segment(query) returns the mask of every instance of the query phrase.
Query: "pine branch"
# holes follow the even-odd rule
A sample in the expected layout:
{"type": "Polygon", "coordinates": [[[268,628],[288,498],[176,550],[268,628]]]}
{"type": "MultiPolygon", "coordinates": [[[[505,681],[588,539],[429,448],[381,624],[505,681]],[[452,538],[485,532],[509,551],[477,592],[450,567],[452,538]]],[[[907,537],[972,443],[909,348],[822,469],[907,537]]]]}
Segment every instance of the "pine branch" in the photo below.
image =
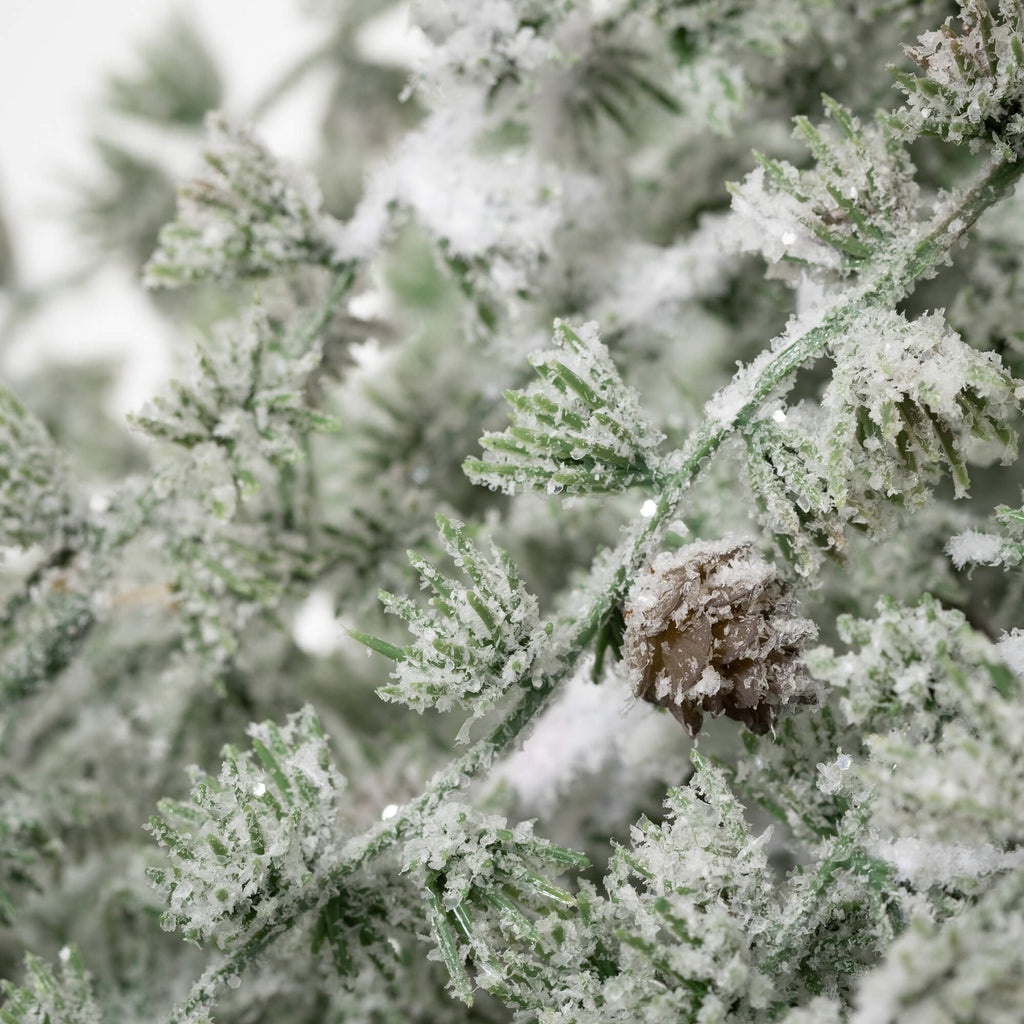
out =
{"type": "Polygon", "coordinates": [[[58,979],[44,962],[30,954],[26,955],[27,984],[19,989],[7,980],[1,983],[7,1001],[0,1011],[0,1023],[5,1024],[101,1024],[101,1013],[92,993],[92,978],[84,968],[78,948],[65,946],[60,952],[61,974],[58,979]]]}
{"type": "MultiPolygon", "coordinates": [[[[826,457],[819,449],[811,430],[793,429],[759,417],[743,428],[742,435],[748,450],[747,469],[762,524],[771,531],[783,555],[801,575],[809,576],[819,567],[822,552],[839,561],[845,546],[844,528],[851,512],[833,491],[825,467],[826,457]]],[[[777,415],[781,421],[794,419],[778,409],[777,415]]]]}
{"type": "Polygon", "coordinates": [[[149,868],[147,875],[169,906],[163,917],[164,928],[180,930],[187,939],[198,944],[213,936],[222,951],[246,946],[265,924],[287,916],[304,889],[317,888],[339,828],[338,801],[346,783],[332,765],[325,739],[312,709],[307,706],[281,729],[271,721],[250,728],[254,753],[243,753],[226,746],[223,769],[216,779],[195,770],[191,802],[161,801],[161,816],[151,818],[149,829],[169,852],[170,868],[149,868]]]}
{"type": "Polygon", "coordinates": [[[938,30],[921,35],[918,46],[904,47],[906,53],[922,70],[923,74],[896,73],[895,78],[910,102],[888,120],[905,136],[933,135],[954,143],[968,142],[974,149],[991,142],[1009,158],[1020,153],[1024,144],[1024,118],[1021,111],[1021,100],[1024,95],[1024,21],[1018,4],[999,3],[999,14],[993,15],[986,0],[960,0],[961,33],[957,33],[948,21],[938,30]]]}
{"type": "Polygon", "coordinates": [[[612,493],[637,485],[652,486],[662,474],[656,448],[664,438],[643,415],[636,394],[624,384],[593,324],[584,325],[578,333],[562,321],[555,322],[554,349],[531,356],[531,363],[542,382],[522,391],[509,391],[504,395],[512,407],[513,425],[501,433],[487,432],[480,440],[481,447],[494,454],[488,459],[467,459],[463,468],[471,480],[511,494],[528,490],[544,490],[549,493],[588,494],[612,493]]]}
{"type": "Polygon", "coordinates": [[[910,324],[894,313],[865,317],[842,349],[837,349],[837,366],[821,404],[835,417],[827,443],[830,483],[841,505],[852,499],[868,522],[883,519],[868,496],[871,492],[910,508],[927,501],[941,464],[947,465],[957,498],[966,496],[970,482],[966,461],[1013,461],[1016,455],[1016,433],[1010,425],[1024,395],[1024,387],[1012,379],[993,353],[977,353],[949,329],[940,313],[924,316],[910,324]],[[856,436],[858,444],[850,448],[849,436],[856,436]]]}
{"type": "Polygon", "coordinates": [[[80,502],[64,459],[42,425],[5,386],[0,385],[0,532],[0,546],[30,547],[36,543],[49,550],[78,546],[82,528],[80,502]]]}
{"type": "MultiPolygon", "coordinates": [[[[555,688],[574,668],[613,606],[621,601],[637,571],[647,560],[676,514],[681,499],[707,460],[736,429],[751,422],[768,399],[779,393],[799,368],[840,340],[866,310],[891,307],[903,297],[918,278],[932,270],[967,231],[982,212],[999,201],[1024,173],[1024,160],[993,161],[968,191],[958,198],[920,239],[914,240],[862,278],[860,284],[812,322],[795,325],[708,404],[704,423],[693,435],[680,454],[671,474],[663,481],[655,512],[609,557],[595,568],[583,605],[575,618],[555,627],[546,664],[551,666],[518,700],[502,721],[487,735],[433,778],[421,796],[403,807],[390,820],[349,841],[324,883],[326,889],[341,887],[346,877],[421,827],[446,796],[491,767],[496,757],[509,748],[526,726],[543,710],[555,688]]],[[[317,904],[322,893],[300,893],[288,917],[265,925],[228,959],[208,969],[195,985],[189,999],[169,1015],[169,1024],[182,1024],[213,1003],[229,978],[236,977],[303,913],[317,904]]]]}
{"type": "MultiPolygon", "coordinates": [[[[258,311],[202,344],[194,376],[144,422],[168,459],[109,499],[107,474],[134,472],[140,458],[84,459],[75,485],[22,410],[0,404],[0,703],[18,700],[0,737],[0,779],[35,778],[0,804],[0,916],[15,914],[12,943],[31,948],[40,935],[73,936],[85,949],[110,1021],[148,1019],[206,970],[171,1020],[498,1020],[527,1024],[828,1023],[958,1011],[1011,1019],[1021,984],[1015,947],[1020,896],[1000,884],[1022,866],[1024,629],[993,643],[921,591],[931,587],[988,631],[1013,623],[1024,581],[1018,574],[952,574],[941,545],[979,520],[953,500],[997,481],[968,467],[1013,458],[1024,388],[1002,368],[1022,345],[1013,303],[1023,202],[994,206],[1024,175],[1021,5],[961,0],[962,19],[921,40],[904,111],[870,117],[885,32],[857,32],[871,18],[924,19],[933,0],[839,6],[814,0],[628,0],[613,6],[512,0],[413,5],[423,47],[415,83],[431,113],[396,111],[399,72],[355,53],[355,25],[381,13],[377,0],[319,4],[332,38],[282,88],[327,56],[336,78],[317,158],[326,197],[243,130],[224,125],[150,269],[172,284],[204,283],[158,304],[169,316],[204,323],[214,303],[238,304],[238,280],[269,277],[258,311]],[[604,327],[557,324],[532,386],[508,393],[508,429],[489,433],[467,471],[505,496],[484,493],[453,474],[518,361],[556,311],[604,327]],[[383,666],[337,634],[377,587],[405,624],[386,639],[350,633],[395,663],[381,693],[418,711],[459,709],[460,723],[372,702],[383,666]],[[749,143],[709,137],[704,126],[748,99],[744,130],[766,153],[723,213],[719,181],[749,143]],[[763,736],[713,725],[688,773],[669,717],[643,704],[621,709],[629,688],[696,731],[702,714],[730,714],[763,736]],[[553,844],[466,803],[491,767],[526,738],[475,804],[550,816],[553,844]],[[993,299],[975,324],[952,320],[985,352],[967,348],[932,305],[972,286],[993,299]],[[207,763],[251,719],[250,744],[167,800],[183,762],[207,763]],[[818,87],[836,88],[823,124],[796,117],[797,146],[782,141],[781,114],[807,110],[818,87]],[[265,720],[313,699],[352,782],[345,790],[310,706],[278,727],[265,720]],[[1000,222],[978,260],[958,245],[985,208],[1000,222]],[[799,586],[826,636],[834,624],[845,650],[805,649],[816,628],[797,607],[799,586]],[[756,263],[723,250],[760,251],[795,290],[762,284],[756,263]],[[139,846],[138,821],[155,802],[161,850],[139,846]],[[751,495],[735,489],[739,454],[764,533],[749,540],[751,495]],[[753,801],[787,827],[770,837],[740,803],[753,801]],[[769,347],[699,411],[697,405],[764,341],[769,347]],[[668,785],[665,810],[614,839],[668,785]],[[324,214],[351,205],[358,176],[366,186],[350,224],[324,214]],[[441,545],[432,542],[434,507],[453,508],[469,527],[441,517],[441,545]],[[608,850],[604,887],[578,874],[608,850]],[[428,593],[409,595],[406,547],[428,593]],[[477,538],[481,519],[516,558],[477,538]],[[134,889],[143,856],[158,892],[134,889]],[[772,534],[781,555],[773,566],[757,550],[772,534]],[[233,285],[216,300],[211,278],[233,285]]],[[[22,1024],[95,1024],[100,1014],[80,961],[64,970],[32,960],[0,1017],[22,1024]]],[[[152,52],[123,100],[156,131],[192,121],[209,79],[162,86],[194,46],[152,52]]],[[[99,406],[68,369],[30,384],[75,452],[90,442],[99,406]]],[[[1019,563],[1023,515],[1002,506],[989,533],[963,532],[949,547],[958,561],[1019,563]]],[[[160,189],[140,139],[111,158],[131,236],[160,189]]]]}
{"type": "MultiPolygon", "coordinates": [[[[133,424],[153,436],[189,450],[209,446],[222,449],[235,466],[236,488],[255,485],[255,464],[264,460],[277,468],[301,458],[300,436],[314,430],[333,430],[333,421],[311,405],[305,392],[309,380],[320,362],[320,351],[315,332],[303,332],[299,338],[290,337],[276,329],[265,310],[253,306],[242,323],[223,325],[212,341],[199,349],[190,383],[173,383],[173,399],[157,398],[149,409],[131,419],[133,424]]],[[[327,306],[337,305],[338,298],[333,295],[327,306]]],[[[344,274],[341,281],[349,283],[352,275],[344,274]]]]}
{"type": "MultiPolygon", "coordinates": [[[[156,478],[142,489],[130,482],[103,513],[88,515],[81,511],[54,447],[41,427],[8,392],[0,392],[0,428],[7,427],[9,473],[0,483],[0,501],[8,501],[10,521],[31,524],[32,534],[19,534],[21,542],[56,538],[62,544],[8,603],[0,619],[2,628],[24,628],[24,639],[7,643],[0,664],[0,706],[36,691],[41,684],[55,677],[75,659],[97,622],[96,594],[102,593],[127,544],[157,521],[172,522],[170,549],[186,557],[196,554],[195,538],[172,511],[173,474],[156,478]],[[59,570],[74,568],[70,586],[59,570]],[[42,600],[35,600],[41,586],[49,587],[42,600]]],[[[223,387],[214,361],[200,359],[198,397],[181,387],[182,406],[163,404],[166,420],[153,419],[154,429],[165,432],[187,448],[192,441],[208,444],[215,451],[229,453],[235,486],[229,493],[203,487],[204,496],[225,513],[238,501],[238,491],[251,489],[264,456],[284,462],[303,454],[295,435],[332,424],[308,404],[304,383],[319,359],[321,336],[351,289],[355,269],[346,266],[336,275],[322,304],[293,328],[286,341],[289,352],[302,354],[298,361],[287,360],[259,314],[243,340],[247,341],[244,388],[237,392],[239,407],[252,429],[240,429],[238,416],[228,419],[237,436],[196,413],[212,391],[223,387]],[[192,426],[202,433],[193,437],[192,426]]],[[[204,553],[210,572],[223,578],[231,559],[216,544],[204,553]]],[[[251,592],[257,581],[246,582],[235,574],[235,592],[261,603],[265,588],[258,594],[251,592]]],[[[228,358],[220,371],[238,389],[235,360],[228,358]]],[[[232,646],[234,629],[225,627],[220,635],[232,646]]],[[[228,353],[239,355],[228,336],[228,353]]],[[[192,586],[192,597],[206,598],[192,586]]]]}
{"type": "Polygon", "coordinates": [[[811,872],[797,871],[791,880],[788,898],[778,917],[782,925],[770,939],[770,951],[762,962],[762,969],[773,977],[782,972],[797,976],[805,972],[834,984],[864,970],[862,966],[887,948],[902,927],[902,912],[894,896],[894,868],[865,851],[871,806],[866,802],[848,813],[840,824],[834,837],[825,841],[817,863],[811,872]],[[861,919],[851,920],[853,908],[859,909],[861,919]],[[848,940],[851,933],[857,937],[852,949],[848,940]]]}
{"type": "Polygon", "coordinates": [[[409,599],[382,591],[379,596],[387,611],[404,618],[417,640],[403,649],[356,631],[349,635],[396,662],[395,684],[381,687],[377,693],[386,700],[401,701],[420,712],[430,706],[445,712],[455,704],[472,709],[474,718],[484,715],[512,685],[526,681],[539,649],[551,634],[552,624],[540,622],[536,600],[526,589],[511,558],[495,545],[491,561],[484,558],[469,539],[463,526],[438,515],[437,520],[445,550],[475,585],[469,589],[443,576],[434,566],[412,551],[408,558],[421,577],[423,586],[432,588],[431,612],[424,611],[409,599]]]}
{"type": "Polygon", "coordinates": [[[159,123],[188,126],[200,126],[206,113],[220,105],[224,89],[223,82],[213,57],[193,25],[178,12],[163,25],[160,34],[144,47],[140,54],[140,68],[135,75],[111,75],[107,83],[108,103],[113,109],[159,123]]]}
{"type": "Polygon", "coordinates": [[[908,152],[885,121],[865,128],[847,109],[828,96],[822,98],[833,124],[816,126],[804,117],[794,118],[797,132],[816,159],[813,167],[803,171],[755,152],[759,167],[742,185],[730,185],[735,214],[759,228],[752,240],[742,237],[743,248],[762,252],[769,263],[786,262],[790,278],[801,268],[814,267],[819,273],[847,277],[877,263],[913,228],[919,192],[908,152]]]}
{"type": "Polygon", "coordinates": [[[206,171],[180,188],[178,217],[161,231],[158,249],[147,265],[144,278],[149,286],[175,288],[210,278],[228,281],[240,277],[261,277],[305,265],[322,266],[335,271],[344,270],[348,262],[339,258],[332,240],[337,225],[322,210],[322,198],[315,183],[283,166],[248,130],[230,124],[222,115],[209,115],[207,122],[212,144],[204,154],[206,171]]]}
{"type": "Polygon", "coordinates": [[[729,1006],[736,1019],[750,1019],[763,1006],[770,982],[758,963],[766,924],[774,915],[774,892],[766,850],[772,829],[752,837],[742,809],[720,771],[695,750],[691,754],[695,774],[687,786],[668,790],[663,820],[656,824],[643,817],[631,830],[630,845],[616,848],[604,880],[607,900],[583,887],[577,898],[582,935],[576,935],[576,960],[550,1001],[568,1010],[568,1015],[613,1006],[619,1014],[611,1019],[702,1020],[729,1006]]]}
{"type": "Polygon", "coordinates": [[[82,592],[64,590],[57,585],[43,599],[35,602],[17,618],[17,626],[29,635],[6,642],[0,662],[0,707],[5,707],[33,693],[46,681],[53,679],[73,661],[95,624],[95,611],[90,597],[82,592]]]}
{"type": "Polygon", "coordinates": [[[550,998],[545,969],[562,944],[556,923],[577,906],[574,897],[549,876],[590,866],[586,857],[534,836],[531,825],[522,823],[509,830],[504,818],[483,815],[464,804],[449,801],[432,817],[429,831],[406,842],[403,852],[403,871],[412,874],[423,893],[431,934],[451,979],[452,991],[463,1002],[471,1006],[473,985],[491,992],[508,1005],[542,1009],[550,998]]]}
{"type": "Polygon", "coordinates": [[[41,881],[32,870],[45,855],[52,856],[59,848],[59,842],[38,819],[32,807],[34,794],[27,793],[15,779],[4,778],[8,792],[0,806],[0,923],[7,926],[13,923],[16,913],[13,897],[15,892],[27,890],[42,891],[41,881]]]}
{"type": "Polygon", "coordinates": [[[1019,982],[1024,963],[1024,872],[1019,869],[1007,875],[974,906],[967,908],[961,915],[938,925],[921,916],[893,946],[886,960],[860,981],[851,1024],[897,1024],[909,1020],[940,1020],[954,1007],[958,1018],[971,1024],[1014,1020],[1020,1013],[1019,982]]]}

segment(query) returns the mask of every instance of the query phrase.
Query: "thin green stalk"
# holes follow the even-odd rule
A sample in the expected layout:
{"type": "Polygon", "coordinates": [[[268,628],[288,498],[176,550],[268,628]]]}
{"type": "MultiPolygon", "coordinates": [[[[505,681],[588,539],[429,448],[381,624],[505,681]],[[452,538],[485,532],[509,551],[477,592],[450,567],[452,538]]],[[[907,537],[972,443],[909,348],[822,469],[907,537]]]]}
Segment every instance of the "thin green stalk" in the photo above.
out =
{"type": "Polygon", "coordinates": [[[341,303],[346,297],[354,281],[359,265],[351,261],[337,269],[327,296],[323,303],[301,328],[300,335],[303,349],[308,347],[325,329],[337,313],[341,303]]]}
{"type": "Polygon", "coordinates": [[[338,52],[338,42],[332,38],[325,45],[317,46],[285,70],[269,87],[265,89],[249,109],[246,120],[254,122],[262,119],[282,100],[311,73],[319,69],[324,63],[338,52]]]}
{"type": "Polygon", "coordinates": [[[660,481],[661,491],[654,515],[620,546],[611,562],[615,566],[605,586],[578,618],[562,623],[552,639],[558,650],[559,671],[533,681],[504,719],[460,757],[436,774],[422,794],[399,811],[386,825],[379,824],[346,844],[337,863],[323,876],[320,887],[295,904],[289,918],[265,926],[245,946],[202,975],[188,999],[167,1018],[168,1024],[183,1024],[189,1015],[211,1005],[229,978],[235,978],[300,917],[337,893],[347,877],[421,827],[445,797],[489,769],[499,755],[510,749],[523,729],[544,709],[557,685],[572,673],[611,607],[623,598],[636,572],[650,557],[688,489],[707,460],[736,428],[750,422],[768,398],[782,388],[803,364],[820,355],[870,308],[890,308],[910,291],[915,281],[942,259],[984,211],[1004,196],[1024,172],[1024,159],[992,164],[963,198],[918,241],[902,253],[894,253],[850,295],[823,315],[819,323],[770,356],[751,386],[741,370],[731,387],[747,386],[747,398],[737,404],[733,418],[724,420],[709,415],[684,449],[678,468],[660,481]]]}

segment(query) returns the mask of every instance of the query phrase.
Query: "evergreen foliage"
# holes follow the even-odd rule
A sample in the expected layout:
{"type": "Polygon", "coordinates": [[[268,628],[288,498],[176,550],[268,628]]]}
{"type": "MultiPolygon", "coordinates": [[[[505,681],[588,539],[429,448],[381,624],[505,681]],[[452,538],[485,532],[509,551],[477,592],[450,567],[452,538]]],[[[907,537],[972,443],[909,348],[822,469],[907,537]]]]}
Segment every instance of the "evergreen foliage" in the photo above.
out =
{"type": "Polygon", "coordinates": [[[312,710],[308,706],[280,728],[271,721],[250,729],[255,757],[226,746],[222,770],[216,780],[200,771],[193,773],[191,802],[160,801],[161,817],[153,817],[148,827],[169,854],[170,868],[151,868],[147,875],[169,907],[161,919],[164,928],[180,930],[186,939],[198,943],[213,937],[217,948],[230,950],[286,914],[289,905],[330,864],[330,851],[339,838],[339,800],[346,781],[333,769],[324,737],[312,710]]]}
{"type": "Polygon", "coordinates": [[[94,147],[106,176],[81,187],[74,216],[91,258],[127,262],[175,334],[192,339],[167,388],[130,418],[131,435],[113,423],[100,392],[106,368],[22,370],[6,349],[52,296],[21,282],[14,239],[0,239],[3,384],[0,395],[0,959],[3,1024],[193,1024],[391,1022],[850,1024],[1018,1020],[1024,1003],[1024,714],[1024,483],[1016,459],[1024,387],[1021,331],[1024,17],[1016,0],[605,2],[422,0],[409,9],[421,48],[400,73],[364,49],[381,3],[316,4],[325,39],[242,116],[220,112],[227,89],[204,41],[181,19],[142,52],[136,70],[109,78],[105,111],[152,132],[153,152],[105,131],[94,147]],[[314,178],[262,142],[265,114],[311,71],[332,82],[314,178]],[[196,166],[172,214],[160,139],[193,140],[196,166]]]}
{"type": "Polygon", "coordinates": [[[1024,127],[1019,108],[1024,82],[1024,23],[1019,5],[1000,1],[995,15],[984,0],[962,4],[959,33],[948,20],[937,30],[919,36],[919,45],[905,47],[906,53],[925,74],[897,74],[897,81],[907,95],[909,103],[892,120],[909,135],[932,134],[949,141],[976,145],[990,140],[1012,152],[1018,152],[1024,127]]]}
{"type": "Polygon", "coordinates": [[[944,463],[957,497],[966,497],[970,483],[966,463],[969,453],[976,461],[1000,458],[1006,463],[1016,457],[1016,436],[1011,423],[1020,387],[1004,369],[995,353],[977,353],[948,328],[939,314],[924,315],[910,324],[895,314],[866,319],[857,329],[865,332],[863,343],[836,348],[836,369],[821,402],[833,418],[828,457],[838,503],[865,504],[876,494],[910,507],[927,500],[927,490],[941,478],[944,463]],[[846,438],[853,432],[859,440],[851,459],[846,438]],[[864,497],[851,499],[849,491],[857,490],[864,497]]]}
{"type": "Polygon", "coordinates": [[[758,225],[752,242],[743,247],[762,252],[768,261],[817,267],[843,277],[862,268],[866,260],[881,261],[915,220],[918,191],[909,154],[884,124],[865,129],[850,111],[828,96],[822,97],[832,125],[814,126],[806,117],[795,117],[796,132],[813,154],[816,163],[804,171],[755,152],[759,166],[741,186],[732,186],[734,208],[741,218],[758,225]]]}
{"type": "Polygon", "coordinates": [[[7,1000],[0,1017],[4,1024],[48,1024],[52,1021],[66,1021],[70,1024],[100,1024],[102,1016],[91,990],[91,979],[83,964],[80,952],[76,948],[63,947],[60,953],[62,972],[58,980],[46,964],[29,953],[26,957],[25,964],[28,986],[20,989],[4,981],[4,990],[7,1000]]]}
{"type": "Polygon", "coordinates": [[[73,536],[80,528],[80,520],[75,514],[75,498],[70,480],[59,452],[52,443],[43,425],[18,400],[8,389],[0,390],[0,452],[8,469],[0,483],[0,538],[6,547],[26,547],[39,544],[51,550],[71,544],[73,536]]]}
{"type": "Polygon", "coordinates": [[[399,663],[394,674],[397,684],[385,686],[378,691],[385,700],[401,700],[418,711],[431,706],[445,712],[455,705],[472,708],[476,717],[485,713],[510,685],[529,681],[529,671],[542,643],[551,633],[551,623],[540,623],[536,598],[527,592],[509,555],[495,546],[493,561],[484,560],[467,536],[463,526],[438,515],[438,524],[444,549],[475,585],[469,590],[447,579],[417,553],[409,552],[410,561],[421,577],[424,586],[433,589],[431,614],[420,610],[412,600],[383,591],[380,596],[386,610],[405,619],[417,640],[410,646],[399,648],[379,639],[355,632],[350,635],[399,663]]]}
{"type": "Polygon", "coordinates": [[[311,179],[289,173],[250,132],[213,113],[208,119],[209,148],[204,152],[205,174],[180,187],[178,217],[161,231],[158,248],[147,265],[146,281],[153,286],[176,287],[206,278],[229,279],[235,276],[262,276],[293,264],[333,265],[336,258],[330,239],[330,220],[322,212],[319,190],[311,179]]]}
{"type": "Polygon", "coordinates": [[[586,324],[579,333],[560,320],[555,326],[555,344],[565,348],[533,355],[531,362],[542,383],[520,392],[508,391],[505,396],[512,408],[515,424],[502,433],[486,433],[481,439],[481,447],[494,453],[494,462],[470,458],[463,466],[472,480],[511,492],[541,488],[551,493],[607,493],[654,481],[659,467],[655,450],[663,436],[649,424],[640,409],[637,397],[625,386],[597,335],[596,324],[586,324]]]}

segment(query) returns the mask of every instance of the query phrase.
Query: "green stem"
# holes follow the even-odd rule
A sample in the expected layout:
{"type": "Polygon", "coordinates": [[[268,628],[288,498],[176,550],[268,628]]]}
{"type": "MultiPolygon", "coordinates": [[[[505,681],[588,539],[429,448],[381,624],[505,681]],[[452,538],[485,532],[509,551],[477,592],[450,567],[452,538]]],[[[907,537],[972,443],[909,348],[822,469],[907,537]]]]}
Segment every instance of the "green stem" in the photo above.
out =
{"type": "Polygon", "coordinates": [[[324,45],[319,46],[310,51],[289,67],[267,88],[260,95],[250,108],[247,115],[247,120],[255,122],[265,117],[277,103],[284,99],[291,90],[301,83],[306,76],[315,71],[338,53],[338,42],[332,38],[324,45]]]}
{"type": "Polygon", "coordinates": [[[558,649],[559,670],[536,680],[524,680],[526,691],[508,714],[489,734],[435,775],[423,793],[391,819],[350,840],[319,886],[311,885],[309,894],[294,905],[288,918],[269,925],[218,966],[210,968],[195,985],[188,1001],[171,1013],[167,1024],[182,1024],[189,1014],[213,1003],[227,979],[238,975],[297,920],[340,890],[348,876],[420,828],[447,795],[489,769],[499,755],[511,748],[519,734],[546,706],[557,685],[572,672],[610,609],[624,596],[636,572],[650,558],[689,487],[707,460],[736,428],[750,422],[766,400],[789,380],[794,372],[852,327],[867,309],[893,306],[911,290],[915,281],[942,259],[986,209],[998,201],[1024,173],[1024,159],[991,165],[958,204],[907,250],[890,255],[882,266],[841,303],[824,313],[819,323],[773,353],[748,381],[749,371],[740,370],[732,384],[717,396],[705,419],[683,451],[678,467],[664,478],[656,511],[597,572],[607,575],[604,584],[579,618],[562,623],[552,640],[558,649]],[[714,411],[723,406],[734,410],[731,416],[723,418],[714,411]]]}
{"type": "Polygon", "coordinates": [[[350,290],[359,267],[354,261],[337,268],[327,296],[324,302],[302,327],[299,336],[301,351],[307,349],[322,333],[337,314],[340,306],[350,290]]]}

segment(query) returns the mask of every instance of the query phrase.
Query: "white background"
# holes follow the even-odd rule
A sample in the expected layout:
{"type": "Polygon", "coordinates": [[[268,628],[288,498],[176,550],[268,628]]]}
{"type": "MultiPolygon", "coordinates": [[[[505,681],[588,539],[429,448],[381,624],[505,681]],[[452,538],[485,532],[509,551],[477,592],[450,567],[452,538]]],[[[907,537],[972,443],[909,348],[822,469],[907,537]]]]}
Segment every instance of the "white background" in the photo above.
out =
{"type": "MultiPolygon", "coordinates": [[[[51,246],[61,206],[69,201],[61,180],[94,170],[88,158],[87,137],[97,127],[96,100],[101,96],[104,77],[108,72],[131,73],[139,46],[155,37],[174,10],[185,10],[218,60],[228,87],[226,105],[229,110],[243,110],[273,78],[314,45],[326,29],[323,23],[302,15],[297,0],[213,0],[200,4],[149,0],[0,0],[0,192],[6,215],[20,237],[25,276],[34,281],[64,267],[66,249],[51,246]]],[[[301,125],[289,137],[278,120],[272,127],[296,157],[302,147],[301,125]]]]}
{"type": "MultiPolygon", "coordinates": [[[[98,105],[107,73],[131,74],[136,68],[139,46],[152,40],[176,9],[188,15],[216,59],[226,85],[224,109],[241,116],[274,80],[321,41],[330,24],[302,12],[301,0],[212,0],[202,3],[179,0],[0,0],[0,207],[14,238],[21,285],[38,288],[81,266],[85,250],[72,231],[67,214],[75,195],[68,182],[99,174],[88,144],[90,135],[104,128],[98,105]]],[[[72,361],[102,354],[120,359],[124,372],[114,402],[118,414],[135,409],[158,389],[169,373],[167,324],[158,317],[125,268],[106,266],[86,287],[74,290],[20,327],[15,346],[3,353],[0,374],[11,379],[55,355],[72,361]]],[[[259,133],[276,153],[300,164],[311,153],[322,108],[324,81],[313,76],[259,125],[259,133]]],[[[190,147],[176,154],[170,139],[161,153],[184,175],[195,158],[190,147]]],[[[0,299],[0,320],[8,313],[0,299]]]]}

